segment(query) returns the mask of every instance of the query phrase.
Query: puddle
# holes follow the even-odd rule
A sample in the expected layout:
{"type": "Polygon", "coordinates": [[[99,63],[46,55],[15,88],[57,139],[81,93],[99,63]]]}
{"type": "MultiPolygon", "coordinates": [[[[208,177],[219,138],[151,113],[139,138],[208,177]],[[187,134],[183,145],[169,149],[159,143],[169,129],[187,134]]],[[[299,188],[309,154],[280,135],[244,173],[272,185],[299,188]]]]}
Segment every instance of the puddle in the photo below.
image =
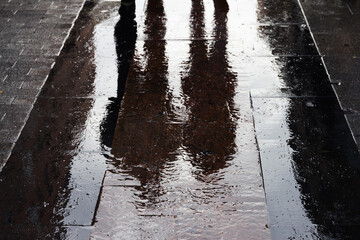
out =
{"type": "Polygon", "coordinates": [[[11,236],[30,236],[34,239],[49,236],[55,239],[70,239],[79,236],[120,239],[145,238],[167,239],[172,238],[215,238],[233,239],[239,238],[269,239],[268,212],[273,239],[292,238],[338,238],[356,236],[358,209],[351,194],[358,195],[355,187],[358,180],[358,156],[330,86],[327,77],[296,2],[251,1],[246,4],[236,0],[221,1],[197,0],[178,2],[148,0],[136,2],[136,8],[118,12],[120,1],[100,1],[92,8],[84,12],[52,74],[43,89],[10,159],[0,175],[0,188],[4,197],[0,199],[0,227],[11,236]],[[264,180],[260,176],[260,153],[264,180]]]}

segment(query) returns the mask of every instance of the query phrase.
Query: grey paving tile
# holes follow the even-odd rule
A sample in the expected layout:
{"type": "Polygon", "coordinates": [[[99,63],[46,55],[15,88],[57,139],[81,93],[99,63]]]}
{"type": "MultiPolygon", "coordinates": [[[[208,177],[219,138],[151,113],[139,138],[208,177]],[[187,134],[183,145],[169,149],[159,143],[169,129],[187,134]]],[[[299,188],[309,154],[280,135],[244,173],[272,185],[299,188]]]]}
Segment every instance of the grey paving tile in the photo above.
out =
{"type": "Polygon", "coordinates": [[[5,93],[14,89],[19,89],[21,87],[22,83],[20,82],[13,82],[3,81],[5,82],[0,82],[0,91],[1,89],[2,93],[5,93]]]}
{"type": "Polygon", "coordinates": [[[42,87],[44,83],[44,81],[27,81],[22,83],[20,88],[23,89],[33,89],[40,90],[42,87]]]}
{"type": "Polygon", "coordinates": [[[0,104],[4,104],[8,105],[12,103],[15,98],[16,97],[10,96],[4,96],[1,92],[0,97],[0,104]]]}
{"type": "Polygon", "coordinates": [[[360,47],[355,40],[360,38],[360,33],[334,34],[326,34],[328,33],[322,34],[323,33],[316,34],[315,32],[314,37],[318,47],[321,54],[327,56],[345,56],[350,57],[354,56],[356,57],[360,57],[360,47]]]}
{"type": "Polygon", "coordinates": [[[20,74],[11,74],[4,80],[7,82],[11,82],[18,81],[16,82],[38,81],[45,81],[45,76],[32,76],[20,74]]]}
{"type": "MultiPolygon", "coordinates": [[[[35,99],[52,67],[66,37],[68,32],[72,26],[71,23],[75,20],[77,11],[81,8],[83,1],[61,1],[57,2],[45,0],[44,1],[32,0],[22,1],[15,0],[0,2],[0,89],[0,164],[1,168],[5,165],[13,145],[17,138],[33,106],[35,99]],[[50,15],[46,14],[52,7],[62,5],[63,9],[60,15],[56,17],[55,14],[50,15]],[[60,18],[62,14],[68,14],[69,18],[62,19],[60,18]],[[53,33],[58,35],[51,37],[53,33]],[[68,5],[70,8],[66,9],[68,5]]],[[[18,225],[14,227],[1,225],[0,229],[2,237],[13,239],[18,239],[26,236],[30,239],[34,239],[48,237],[55,232],[61,232],[62,236],[75,239],[80,237],[84,239],[88,238],[91,232],[91,228],[75,227],[70,227],[55,231],[52,226],[43,225],[39,226],[22,226],[18,225]]],[[[51,238],[58,239],[60,235],[55,235],[51,238]]]]}
{"type": "Polygon", "coordinates": [[[19,56],[21,52],[21,49],[0,49],[0,57],[3,58],[8,58],[12,56],[19,56]]]}
{"type": "Polygon", "coordinates": [[[19,96],[15,96],[11,104],[16,105],[27,105],[32,106],[35,102],[35,96],[26,98],[26,97],[19,96]]]}
{"type": "Polygon", "coordinates": [[[358,100],[360,99],[359,90],[360,86],[360,82],[357,82],[355,78],[354,80],[348,80],[350,81],[343,83],[344,82],[340,82],[340,84],[334,84],[333,87],[337,96],[339,97],[340,102],[343,101],[347,101],[351,102],[353,100],[358,100]]]}
{"type": "Polygon", "coordinates": [[[34,67],[36,68],[31,68],[28,74],[28,75],[33,76],[44,76],[48,75],[51,69],[50,67],[34,67]]]}
{"type": "MultiPolygon", "coordinates": [[[[16,61],[14,67],[31,68],[47,67],[51,67],[52,64],[49,63],[44,61],[37,61],[34,59],[30,60],[32,61],[26,60],[22,60],[22,58],[19,59],[21,60],[16,61]]],[[[1,65],[1,61],[0,63],[1,65]]]]}
{"type": "Polygon", "coordinates": [[[360,136],[360,114],[347,114],[346,116],[345,114],[348,123],[352,132],[352,133],[355,138],[359,138],[360,136]]]}
{"type": "Polygon", "coordinates": [[[357,25],[359,18],[356,13],[359,8],[359,4],[355,2],[335,1],[328,1],[324,4],[325,1],[301,1],[301,4],[310,23],[311,28],[313,33],[334,33],[338,34],[347,33],[358,33],[357,25]]]}
{"type": "Polygon", "coordinates": [[[7,122],[0,121],[0,129],[10,131],[17,131],[21,129],[22,128],[24,124],[23,123],[15,122],[14,122],[11,124],[5,123],[7,122]]]}
{"type": "Polygon", "coordinates": [[[358,81],[358,77],[360,76],[360,58],[351,56],[325,56],[324,61],[331,79],[333,81],[340,81],[342,85],[343,84],[347,84],[352,82],[353,81],[358,81]]]}
{"type": "Polygon", "coordinates": [[[46,10],[39,10],[34,9],[30,10],[17,10],[15,14],[16,15],[20,15],[21,17],[28,16],[32,16],[37,15],[35,16],[39,15],[39,16],[43,15],[48,11],[46,10]]]}
{"type": "Polygon", "coordinates": [[[340,105],[343,111],[347,113],[355,114],[359,114],[360,112],[360,99],[358,98],[354,99],[347,96],[339,95],[339,99],[340,105]]]}
{"type": "Polygon", "coordinates": [[[2,96],[15,98],[16,97],[20,97],[18,96],[24,97],[28,97],[37,96],[37,95],[39,92],[39,90],[35,89],[28,89],[14,88],[10,90],[12,91],[4,92],[3,91],[2,96]]]}
{"type": "Polygon", "coordinates": [[[15,143],[15,142],[17,139],[21,129],[11,131],[2,129],[1,131],[0,129],[0,144],[1,146],[6,148],[6,145],[10,143],[15,143]]]}

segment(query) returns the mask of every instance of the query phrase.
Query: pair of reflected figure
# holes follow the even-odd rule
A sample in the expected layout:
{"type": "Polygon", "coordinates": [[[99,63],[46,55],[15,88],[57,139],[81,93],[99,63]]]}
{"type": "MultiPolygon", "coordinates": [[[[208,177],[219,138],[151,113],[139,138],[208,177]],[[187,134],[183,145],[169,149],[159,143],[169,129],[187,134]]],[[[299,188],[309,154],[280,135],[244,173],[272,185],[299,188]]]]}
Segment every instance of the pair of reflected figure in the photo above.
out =
{"type": "Polygon", "coordinates": [[[212,32],[214,40],[206,40],[204,8],[202,0],[194,0],[191,7],[190,28],[189,58],[186,62],[186,68],[181,74],[181,90],[186,97],[184,103],[187,113],[186,120],[179,120],[182,116],[172,107],[172,96],[169,85],[168,59],[166,55],[166,19],[163,1],[149,0],[145,13],[144,32],[149,40],[143,42],[145,60],[140,62],[134,53],[137,34],[137,24],[135,20],[135,2],[131,0],[123,1],[119,11],[120,19],[115,28],[115,35],[118,69],[118,93],[116,98],[111,98],[107,108],[107,115],[103,120],[101,126],[101,141],[103,146],[111,151],[111,155],[121,160],[121,167],[131,171],[144,184],[157,181],[165,163],[173,161],[176,157],[175,153],[182,147],[190,159],[191,164],[201,170],[196,177],[200,179],[225,167],[235,150],[235,131],[236,127],[234,106],[235,80],[236,76],[230,69],[227,58],[227,14],[229,7],[226,0],[214,0],[214,27],[212,32]],[[150,167],[139,170],[138,165],[145,165],[150,167]],[[147,169],[156,169],[150,173],[147,169]],[[126,85],[126,95],[123,100],[126,85]]]}

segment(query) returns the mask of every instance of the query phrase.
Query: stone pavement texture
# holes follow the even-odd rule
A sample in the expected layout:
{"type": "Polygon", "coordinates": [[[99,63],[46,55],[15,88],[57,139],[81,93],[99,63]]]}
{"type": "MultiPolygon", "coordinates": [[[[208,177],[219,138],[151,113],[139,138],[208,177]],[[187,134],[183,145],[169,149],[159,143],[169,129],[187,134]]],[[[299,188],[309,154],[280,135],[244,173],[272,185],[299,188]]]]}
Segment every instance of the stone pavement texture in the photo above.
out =
{"type": "MultiPolygon", "coordinates": [[[[256,55],[247,41],[252,38],[257,29],[247,25],[242,32],[238,17],[246,10],[241,8],[241,2],[232,0],[224,1],[199,0],[187,1],[149,0],[144,3],[137,0],[137,38],[134,44],[135,52],[129,71],[124,95],[117,120],[111,151],[113,158],[108,160],[108,169],[105,174],[93,231],[91,237],[95,239],[269,239],[268,218],[263,188],[248,88],[248,82],[236,75],[242,71],[241,58],[247,54],[256,55]],[[248,31],[248,36],[239,36],[248,29],[254,29],[248,31]]],[[[121,36],[132,32],[125,28],[125,33],[121,32],[122,20],[114,27],[117,47],[123,42],[121,36]]],[[[110,41],[106,49],[113,48],[110,41]]]]}
{"type": "Polygon", "coordinates": [[[353,1],[314,1],[300,0],[301,5],[307,19],[319,51],[322,56],[331,83],[339,101],[342,109],[346,115],[347,121],[355,140],[360,150],[360,93],[359,95],[360,85],[359,71],[360,63],[360,50],[358,42],[360,37],[358,27],[360,20],[360,6],[359,2],[353,1]]]}
{"type": "MultiPolygon", "coordinates": [[[[27,236],[31,239],[43,238],[62,239],[86,238],[103,239],[123,239],[220,238],[269,239],[268,217],[253,123],[249,92],[249,77],[238,78],[235,72],[242,73],[242,67],[250,64],[248,60],[239,58],[246,51],[256,58],[261,52],[253,50],[252,40],[257,38],[256,14],[252,15],[251,21],[243,28],[250,31],[250,37],[238,35],[240,24],[233,27],[227,26],[227,17],[230,25],[238,22],[239,11],[246,13],[249,9],[241,9],[239,1],[229,1],[230,10],[223,6],[217,6],[215,11],[213,1],[137,1],[137,38],[133,64],[129,74],[129,81],[120,113],[118,102],[120,97],[116,90],[123,76],[122,53],[117,46],[127,34],[119,33],[119,1],[100,1],[92,8],[87,10],[79,19],[72,35],[77,39],[66,46],[44,86],[7,163],[0,174],[0,188],[3,195],[0,200],[0,233],[11,240],[27,236]],[[224,81],[217,81],[216,75],[223,75],[224,81]],[[235,56],[229,53],[230,48],[234,48],[235,56]]],[[[254,1],[249,10],[255,13],[254,1]]]]}
{"type": "Polygon", "coordinates": [[[83,0],[66,0],[62,1],[44,0],[11,0],[0,2],[0,170],[4,166],[23,128],[40,91],[56,61],[74,23],[85,1],[83,0]]]}
{"type": "MultiPolygon", "coordinates": [[[[340,231],[344,218],[339,207],[335,226],[328,221],[330,211],[318,211],[318,202],[323,203],[317,188],[326,193],[321,184],[327,178],[316,178],[322,170],[319,166],[338,169],[338,165],[329,160],[339,152],[332,144],[331,131],[319,131],[327,125],[325,119],[331,119],[330,130],[345,132],[338,109],[321,60],[297,1],[268,0],[250,1],[228,0],[229,9],[220,1],[206,0],[170,1],[136,1],[137,41],[131,37],[135,29],[123,27],[118,15],[119,1],[97,1],[93,8],[85,9],[70,37],[70,42],[56,60],[83,2],[36,1],[33,8],[29,1],[17,5],[29,9],[22,11],[8,9],[13,2],[0,3],[3,20],[0,34],[4,34],[0,61],[3,72],[1,90],[2,122],[3,160],[13,151],[0,176],[0,233],[8,239],[89,239],[182,239],[270,239],[270,224],[273,239],[329,237],[328,231],[340,231]],[[313,155],[311,142],[307,142],[309,136],[316,141],[325,142],[320,154],[321,164],[302,168],[299,162],[313,155]],[[124,98],[120,94],[128,61],[121,47],[134,52],[124,98]],[[11,33],[10,23],[19,24],[21,30],[11,33]],[[266,190],[266,203],[259,155],[261,159],[266,190]],[[297,166],[299,179],[293,179],[293,166],[297,166]],[[303,142],[309,151],[296,151],[303,142]],[[22,20],[13,17],[20,13],[24,15],[22,20]],[[289,123],[288,115],[297,120],[289,123]]],[[[340,176],[325,182],[332,185],[354,186],[351,173],[345,179],[340,176]]],[[[342,204],[341,196],[349,196],[345,190],[333,198],[342,204]]],[[[343,140],[342,146],[352,145],[343,140]]],[[[345,148],[347,155],[354,154],[345,148]]],[[[357,189],[348,188],[353,194],[357,189]]]]}

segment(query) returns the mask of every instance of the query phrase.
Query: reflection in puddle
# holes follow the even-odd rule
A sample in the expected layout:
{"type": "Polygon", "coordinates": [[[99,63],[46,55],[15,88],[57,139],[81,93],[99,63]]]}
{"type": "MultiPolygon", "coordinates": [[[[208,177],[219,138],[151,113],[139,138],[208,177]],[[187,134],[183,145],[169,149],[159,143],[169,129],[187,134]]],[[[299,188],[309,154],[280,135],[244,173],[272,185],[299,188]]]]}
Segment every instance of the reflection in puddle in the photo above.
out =
{"type": "Polygon", "coordinates": [[[106,108],[106,116],[103,120],[100,127],[101,139],[101,143],[106,149],[111,149],[117,120],[119,111],[125,88],[127,76],[129,71],[130,64],[133,56],[137,34],[136,35],[137,29],[135,18],[135,3],[133,6],[126,8],[122,6],[119,11],[120,13],[120,19],[117,23],[115,27],[114,36],[116,45],[117,63],[117,73],[118,77],[117,82],[117,93],[116,97],[109,98],[109,103],[106,108]]]}
{"type": "MultiPolygon", "coordinates": [[[[184,104],[188,112],[188,120],[185,124],[183,134],[183,145],[191,158],[192,165],[199,167],[200,172],[198,178],[213,173],[226,166],[226,161],[232,159],[231,155],[235,153],[235,142],[234,144],[236,124],[232,120],[233,111],[234,105],[233,101],[235,81],[236,77],[228,64],[227,55],[227,28],[226,23],[227,19],[228,5],[226,1],[224,2],[215,1],[214,23],[215,23],[213,32],[214,40],[210,41],[204,41],[194,40],[190,42],[190,51],[189,60],[186,66],[187,70],[183,75],[182,84],[185,100],[184,104]],[[209,50],[206,48],[209,43],[209,50]]],[[[195,39],[201,38],[204,34],[204,9],[202,1],[193,1],[190,20],[191,26],[191,36],[195,39]]]]}
{"type": "MultiPolygon", "coordinates": [[[[114,238],[188,238],[208,236],[231,238],[241,235],[253,236],[260,238],[268,235],[266,228],[267,214],[264,203],[264,195],[259,172],[258,159],[252,123],[246,120],[250,117],[241,117],[237,107],[245,103],[249,104],[249,97],[246,93],[236,105],[234,101],[237,75],[232,70],[228,58],[228,31],[227,26],[229,6],[226,1],[207,1],[195,0],[181,5],[190,7],[190,17],[184,18],[186,24],[190,26],[190,32],[180,29],[176,33],[167,27],[175,22],[165,11],[173,12],[178,4],[173,5],[162,1],[148,1],[145,10],[144,23],[140,22],[138,28],[138,39],[135,45],[134,55],[127,78],[124,96],[121,105],[111,149],[112,160],[108,160],[109,168],[104,179],[104,184],[93,236],[102,237],[105,232],[114,238]],[[213,10],[213,15],[206,11],[210,5],[213,10]]],[[[182,18],[183,12],[177,16],[182,18]]]]}

